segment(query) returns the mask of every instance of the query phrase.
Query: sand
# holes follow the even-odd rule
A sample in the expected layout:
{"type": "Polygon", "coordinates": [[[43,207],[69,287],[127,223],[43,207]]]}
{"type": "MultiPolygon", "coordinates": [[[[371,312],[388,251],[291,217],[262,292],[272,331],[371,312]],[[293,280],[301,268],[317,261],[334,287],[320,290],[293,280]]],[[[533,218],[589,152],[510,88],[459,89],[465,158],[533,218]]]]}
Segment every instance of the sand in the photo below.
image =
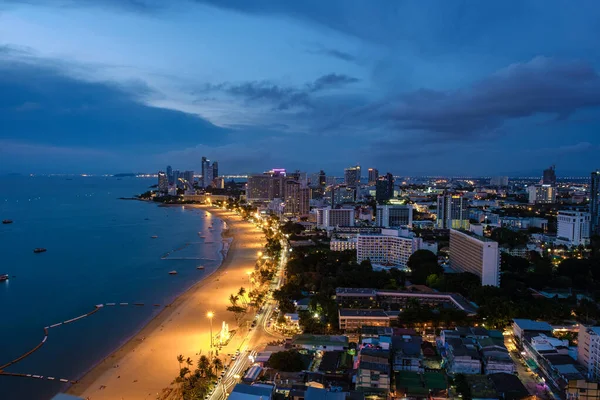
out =
{"type": "MultiPolygon", "coordinates": [[[[234,213],[202,206],[195,207],[207,209],[214,216],[226,221],[229,229],[227,236],[233,237],[227,256],[221,266],[210,276],[202,280],[176,299],[171,306],[167,307],[130,340],[87,373],[79,382],[71,387],[67,393],[92,400],[146,399],[167,398],[163,389],[167,388],[179,373],[178,354],[192,358],[195,364],[200,354],[208,354],[210,347],[210,324],[206,316],[209,311],[214,312],[213,325],[213,335],[221,329],[222,321],[228,322],[230,329],[236,329],[236,323],[233,314],[225,309],[230,305],[229,296],[241,287],[249,288],[247,271],[253,270],[257,255],[264,243],[264,235],[253,225],[244,221],[234,213]]],[[[227,352],[233,352],[243,339],[240,329],[231,342],[220,354],[224,361],[227,352]]]]}

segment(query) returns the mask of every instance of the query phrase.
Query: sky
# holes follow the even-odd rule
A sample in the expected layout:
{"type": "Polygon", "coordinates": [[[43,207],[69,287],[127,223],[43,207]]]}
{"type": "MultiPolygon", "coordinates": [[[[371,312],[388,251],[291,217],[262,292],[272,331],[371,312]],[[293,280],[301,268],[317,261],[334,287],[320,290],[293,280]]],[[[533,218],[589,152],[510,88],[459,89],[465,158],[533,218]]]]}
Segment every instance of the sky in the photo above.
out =
{"type": "Polygon", "coordinates": [[[0,0],[0,173],[91,173],[152,172],[166,167],[200,170],[200,157],[218,160],[222,173],[260,172],[276,167],[341,175],[344,167],[358,164],[398,175],[541,175],[541,170],[555,163],[558,176],[587,175],[600,166],[600,3],[596,0],[565,2],[561,0],[301,0],[0,0]]]}

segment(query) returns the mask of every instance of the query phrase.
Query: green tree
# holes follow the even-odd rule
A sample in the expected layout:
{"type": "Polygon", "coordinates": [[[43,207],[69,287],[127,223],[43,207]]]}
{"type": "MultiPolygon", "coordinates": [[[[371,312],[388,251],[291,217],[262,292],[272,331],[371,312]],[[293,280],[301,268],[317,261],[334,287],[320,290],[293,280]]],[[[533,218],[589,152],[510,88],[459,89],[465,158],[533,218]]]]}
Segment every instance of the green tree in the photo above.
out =
{"type": "Polygon", "coordinates": [[[285,351],[274,353],[271,355],[268,361],[268,365],[272,368],[278,370],[286,372],[297,372],[301,371],[305,368],[305,364],[303,358],[300,353],[294,350],[285,351]]]}
{"type": "Polygon", "coordinates": [[[428,250],[416,250],[409,258],[407,265],[410,270],[410,279],[412,283],[419,284],[425,284],[428,277],[433,274],[443,274],[443,268],[438,264],[437,257],[434,253],[428,250]]]}

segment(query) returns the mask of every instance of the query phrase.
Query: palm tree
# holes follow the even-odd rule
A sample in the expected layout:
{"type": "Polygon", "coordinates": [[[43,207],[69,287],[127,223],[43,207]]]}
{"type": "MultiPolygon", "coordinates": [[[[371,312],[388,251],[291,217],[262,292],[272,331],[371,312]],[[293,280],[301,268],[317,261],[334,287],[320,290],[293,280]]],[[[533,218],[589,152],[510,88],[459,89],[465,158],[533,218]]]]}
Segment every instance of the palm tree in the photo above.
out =
{"type": "Polygon", "coordinates": [[[246,303],[246,300],[244,295],[246,294],[246,289],[243,287],[241,287],[238,292],[237,296],[241,298],[244,303],[246,303]]]}
{"type": "Polygon", "coordinates": [[[179,364],[179,369],[181,370],[183,362],[184,362],[184,358],[182,354],[181,354],[177,356],[177,360],[179,364]]]}
{"type": "Polygon", "coordinates": [[[223,364],[220,358],[216,357],[215,357],[212,363],[215,370],[215,375],[218,375],[220,369],[221,370],[223,368],[223,364]]]}
{"type": "Polygon", "coordinates": [[[185,361],[188,367],[191,367],[193,365],[193,361],[189,356],[185,361]]]}
{"type": "Polygon", "coordinates": [[[229,299],[233,306],[236,306],[237,305],[238,297],[233,294],[231,294],[229,298],[229,299]]]}
{"type": "Polygon", "coordinates": [[[210,362],[208,358],[205,356],[203,355],[199,358],[198,363],[198,368],[200,372],[203,376],[206,376],[206,374],[210,367],[210,362]]]}

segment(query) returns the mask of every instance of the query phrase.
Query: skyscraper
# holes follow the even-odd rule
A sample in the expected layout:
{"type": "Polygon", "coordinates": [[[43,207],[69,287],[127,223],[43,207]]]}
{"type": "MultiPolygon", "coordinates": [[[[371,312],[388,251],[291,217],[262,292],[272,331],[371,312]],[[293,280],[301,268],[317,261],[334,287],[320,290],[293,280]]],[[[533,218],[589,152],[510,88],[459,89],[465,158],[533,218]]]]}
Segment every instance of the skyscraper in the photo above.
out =
{"type": "Polygon", "coordinates": [[[186,171],[183,173],[183,177],[187,186],[187,188],[192,189],[194,184],[194,171],[186,171]]]}
{"type": "Polygon", "coordinates": [[[200,182],[199,182],[201,186],[206,188],[212,184],[213,179],[219,176],[218,164],[217,160],[211,164],[211,162],[206,157],[202,157],[202,162],[201,160],[202,168],[202,177],[200,182]]]}
{"type": "Polygon", "coordinates": [[[179,170],[173,170],[172,174],[173,176],[173,185],[174,185],[179,188],[181,184],[179,180],[182,176],[179,170]]]}
{"type": "Polygon", "coordinates": [[[171,166],[169,164],[166,169],[166,174],[168,182],[168,184],[172,184],[174,183],[173,178],[173,171],[171,166]]]}
{"type": "Polygon", "coordinates": [[[376,200],[378,203],[383,202],[392,198],[394,193],[394,176],[390,173],[388,173],[384,176],[379,177],[376,183],[376,200]]]}
{"type": "Polygon", "coordinates": [[[374,168],[369,168],[368,171],[368,184],[371,185],[375,185],[377,180],[378,180],[379,174],[378,170],[374,168]]]}
{"type": "Polygon", "coordinates": [[[168,192],[168,185],[169,185],[167,176],[164,171],[159,171],[158,174],[158,191],[163,194],[168,192]]]}
{"type": "Polygon", "coordinates": [[[467,229],[469,225],[469,220],[466,200],[464,200],[462,195],[457,193],[445,193],[438,196],[437,203],[437,217],[436,224],[438,228],[445,229],[467,229]]]}
{"type": "Polygon", "coordinates": [[[590,236],[595,235],[600,235],[600,169],[591,173],[590,194],[590,212],[591,216],[590,231],[590,236]]]}
{"type": "Polygon", "coordinates": [[[552,185],[552,186],[556,185],[556,179],[555,166],[553,165],[543,171],[543,173],[542,184],[547,185],[552,185]]]}
{"type": "Polygon", "coordinates": [[[361,172],[360,166],[356,165],[358,166],[347,168],[344,171],[344,182],[347,186],[352,187],[356,187],[360,184],[361,172]]]}

